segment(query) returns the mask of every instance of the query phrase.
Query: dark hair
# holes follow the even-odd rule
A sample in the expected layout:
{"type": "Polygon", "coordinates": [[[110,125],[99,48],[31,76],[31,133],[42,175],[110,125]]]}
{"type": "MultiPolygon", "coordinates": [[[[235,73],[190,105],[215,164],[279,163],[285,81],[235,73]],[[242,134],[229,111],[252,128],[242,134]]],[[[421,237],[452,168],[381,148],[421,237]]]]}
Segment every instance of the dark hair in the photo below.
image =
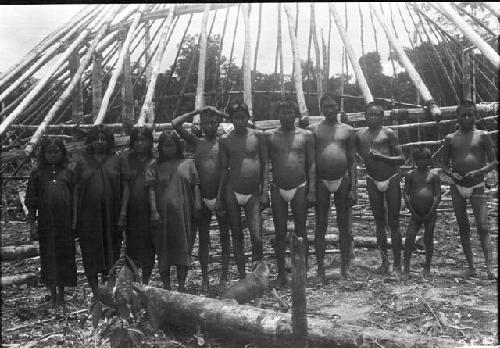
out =
{"type": "Polygon", "coordinates": [[[375,101],[372,101],[366,105],[365,112],[369,110],[371,108],[380,108],[382,114],[384,113],[384,109],[383,105],[375,101]]]}
{"type": "Polygon", "coordinates": [[[92,145],[92,142],[98,138],[99,134],[103,134],[105,136],[107,143],[106,153],[110,155],[113,145],[114,147],[114,136],[110,128],[104,125],[97,125],[90,130],[87,136],[85,143],[87,146],[87,152],[92,155],[94,152],[92,145]]]}
{"type": "Polygon", "coordinates": [[[278,114],[281,108],[292,108],[295,112],[295,117],[300,118],[300,112],[297,104],[294,100],[290,99],[286,99],[281,101],[280,100],[277,104],[276,109],[276,114],[278,114]]]}
{"type": "Polygon", "coordinates": [[[412,156],[414,160],[417,159],[430,159],[432,158],[432,154],[430,149],[427,147],[419,147],[421,146],[414,148],[412,152],[412,156]]]}
{"type": "Polygon", "coordinates": [[[239,111],[244,111],[249,119],[250,117],[248,106],[243,102],[241,101],[237,101],[239,102],[234,103],[229,106],[228,107],[227,111],[228,111],[230,117],[232,117],[234,113],[238,112],[239,111]]]}
{"type": "Polygon", "coordinates": [[[166,141],[168,137],[172,137],[176,146],[177,150],[177,158],[179,159],[183,159],[185,158],[184,153],[184,147],[182,142],[179,136],[176,131],[172,130],[167,130],[163,132],[162,133],[159,138],[158,143],[159,162],[163,162],[166,161],[163,151],[163,145],[165,141],[166,141]]]}
{"type": "Polygon", "coordinates": [[[41,141],[40,144],[40,149],[38,157],[39,164],[38,162],[39,167],[43,166],[48,165],[45,158],[45,153],[47,149],[50,145],[54,145],[58,147],[61,151],[62,155],[60,164],[59,162],[58,164],[60,165],[64,165],[68,161],[67,156],[67,151],[63,142],[61,139],[48,137],[49,136],[44,136],[41,141]]]}
{"type": "Polygon", "coordinates": [[[336,104],[338,104],[337,99],[334,94],[329,93],[325,93],[320,99],[320,107],[322,107],[325,100],[331,100],[335,101],[336,104]]]}
{"type": "Polygon", "coordinates": [[[129,144],[130,150],[133,150],[133,146],[134,144],[138,139],[138,138],[142,136],[151,142],[150,147],[148,153],[149,157],[153,157],[153,141],[154,143],[152,129],[148,127],[135,127],[137,128],[133,128],[130,134],[130,140],[129,144]]]}
{"type": "Polygon", "coordinates": [[[477,110],[476,105],[473,101],[469,100],[463,100],[461,104],[459,106],[458,105],[456,110],[457,116],[461,110],[467,108],[473,108],[474,110],[474,115],[477,116],[477,110]]]}

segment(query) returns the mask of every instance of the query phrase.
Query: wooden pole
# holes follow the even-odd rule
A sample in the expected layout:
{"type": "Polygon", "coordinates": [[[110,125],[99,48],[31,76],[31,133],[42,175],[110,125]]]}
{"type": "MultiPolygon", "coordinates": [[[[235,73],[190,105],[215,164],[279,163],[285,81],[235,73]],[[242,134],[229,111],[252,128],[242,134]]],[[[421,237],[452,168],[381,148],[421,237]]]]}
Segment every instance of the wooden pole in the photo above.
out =
{"type": "Polygon", "coordinates": [[[102,100],[102,103],[97,117],[93,124],[101,124],[104,120],[109,104],[110,99],[116,85],[118,78],[121,74],[123,67],[123,60],[124,60],[133,38],[133,36],[136,30],[143,11],[144,5],[141,5],[137,11],[133,16],[133,21],[128,31],[127,36],[120,53],[118,60],[117,66],[108,84],[108,86],[102,100]]]}
{"type": "Polygon", "coordinates": [[[293,235],[292,240],[292,319],[292,332],[295,343],[293,346],[299,348],[303,348],[308,347],[308,333],[307,316],[306,293],[306,249],[307,241],[300,237],[293,235]]]}
{"type": "Polygon", "coordinates": [[[371,9],[373,13],[381,25],[385,33],[388,40],[396,52],[401,62],[409,76],[412,81],[422,96],[424,102],[432,106],[429,111],[434,119],[438,119],[441,113],[439,109],[435,103],[427,87],[414,67],[404,51],[403,47],[399,42],[394,36],[390,30],[384,18],[373,3],[369,3],[371,9]]]}
{"type": "Polygon", "coordinates": [[[314,45],[316,65],[315,73],[316,77],[317,92],[318,102],[318,110],[322,110],[321,109],[320,101],[323,94],[323,88],[321,68],[321,55],[318,41],[316,28],[315,9],[315,4],[311,2],[310,7],[310,26],[311,34],[314,45]]]}
{"type": "MultiPolygon", "coordinates": [[[[198,65],[198,74],[196,94],[195,101],[195,109],[201,108],[205,105],[204,96],[206,73],[206,67],[207,45],[208,38],[207,37],[207,30],[208,18],[211,4],[206,4],[204,10],[201,27],[200,40],[200,53],[198,65]]],[[[196,121],[198,121],[200,117],[196,117],[196,121]]]]}
{"type": "Polygon", "coordinates": [[[252,78],[253,86],[252,90],[256,89],[255,88],[256,70],[257,66],[258,54],[260,43],[261,32],[262,22],[262,3],[259,3],[258,22],[258,28],[254,56],[253,67],[252,78]]]}
{"type": "Polygon", "coordinates": [[[462,62],[463,84],[463,94],[462,96],[463,100],[472,100],[472,96],[471,93],[472,89],[471,82],[471,70],[470,51],[463,50],[462,55],[462,62]]]}
{"type": "Polygon", "coordinates": [[[245,36],[244,57],[243,64],[244,100],[248,107],[248,109],[252,123],[254,122],[253,108],[252,95],[252,85],[251,62],[251,34],[249,12],[249,5],[245,3],[242,6],[242,12],[245,30],[245,36]]]}
{"type": "Polygon", "coordinates": [[[350,43],[349,39],[345,30],[343,26],[339,15],[337,12],[333,3],[329,3],[329,8],[339,32],[352,65],[354,70],[355,75],[364,98],[366,105],[374,100],[370,90],[365,78],[362,70],[359,64],[359,58],[350,43]]]}
{"type": "MultiPolygon", "coordinates": [[[[144,39],[144,60],[146,66],[146,62],[149,62],[151,54],[151,49],[150,26],[150,22],[146,22],[144,29],[145,30],[144,39]]],[[[148,66],[145,71],[146,75],[146,80],[148,81],[150,80],[151,72],[151,65],[148,65],[148,66]]]]}
{"type": "Polygon", "coordinates": [[[279,2],[278,7],[278,38],[279,52],[280,74],[280,88],[281,96],[284,100],[285,96],[285,92],[284,73],[283,49],[283,44],[282,23],[282,8],[283,4],[279,2]]]}
{"type": "Polygon", "coordinates": [[[493,65],[497,70],[500,69],[500,55],[477,34],[470,26],[470,25],[457,14],[449,4],[436,2],[434,5],[437,9],[459,28],[467,39],[478,48],[483,54],[493,65]]]}
{"type": "Polygon", "coordinates": [[[59,59],[54,66],[50,67],[42,79],[38,82],[36,86],[27,96],[16,108],[10,115],[6,117],[0,125],[0,136],[4,133],[6,129],[21,113],[25,108],[29,106],[40,92],[45,88],[52,76],[59,66],[60,66],[68,60],[70,55],[81,46],[89,34],[89,30],[84,30],[78,37],[75,41],[73,41],[66,51],[59,59]]]}
{"type": "Polygon", "coordinates": [[[125,125],[134,125],[134,98],[132,80],[130,62],[130,50],[127,50],[125,57],[123,61],[123,73],[122,96],[122,123],[125,125]]]}
{"type": "Polygon", "coordinates": [[[102,68],[101,64],[102,62],[102,58],[101,54],[96,52],[94,55],[93,60],[91,81],[92,87],[92,109],[93,121],[96,121],[102,102],[102,68]]]}
{"type": "Polygon", "coordinates": [[[500,20],[500,10],[494,7],[491,3],[485,2],[481,2],[481,6],[482,5],[494,15],[500,20]]]}
{"type": "Polygon", "coordinates": [[[139,117],[138,122],[140,126],[144,125],[146,121],[149,123],[154,123],[154,109],[155,111],[154,103],[152,100],[154,96],[156,84],[157,79],[160,72],[161,62],[165,52],[168,41],[167,39],[173,19],[175,4],[173,4],[169,13],[165,26],[159,39],[159,47],[157,52],[155,56],[155,60],[152,69],[151,73],[150,78],[144,100],[139,117]]]}
{"type": "MultiPolygon", "coordinates": [[[[72,119],[74,123],[80,123],[84,113],[83,110],[83,98],[81,86],[81,80],[79,80],[72,94],[72,119]]],[[[70,69],[71,79],[75,76],[80,64],[78,52],[75,52],[71,55],[69,65],[70,65],[70,69]]]]}
{"type": "Polygon", "coordinates": [[[288,25],[289,33],[292,49],[293,58],[293,62],[295,67],[295,72],[294,79],[298,105],[301,116],[308,116],[308,112],[303,91],[302,84],[302,71],[301,62],[299,54],[296,40],[293,16],[290,8],[288,3],[283,3],[288,21],[288,25]]]}
{"type": "MultiPolygon", "coordinates": [[[[69,85],[50,110],[40,124],[38,128],[31,138],[25,149],[25,153],[29,156],[40,139],[46,128],[58,110],[62,107],[64,103],[71,95],[74,90],[80,82],[81,76],[90,63],[99,42],[101,40],[111,21],[115,12],[114,10],[110,10],[106,20],[101,23],[101,24],[97,29],[98,31],[96,36],[83,59],[77,71],[74,75],[69,85]]],[[[73,45],[78,44],[78,39],[73,45]]]]}
{"type": "Polygon", "coordinates": [[[9,69],[6,73],[1,76],[0,81],[0,90],[9,81],[37,59],[43,54],[46,53],[47,49],[63,36],[67,32],[74,28],[76,24],[91,13],[92,13],[96,10],[97,6],[86,6],[63,26],[47,36],[42,42],[34,48],[13,67],[9,69]]]}

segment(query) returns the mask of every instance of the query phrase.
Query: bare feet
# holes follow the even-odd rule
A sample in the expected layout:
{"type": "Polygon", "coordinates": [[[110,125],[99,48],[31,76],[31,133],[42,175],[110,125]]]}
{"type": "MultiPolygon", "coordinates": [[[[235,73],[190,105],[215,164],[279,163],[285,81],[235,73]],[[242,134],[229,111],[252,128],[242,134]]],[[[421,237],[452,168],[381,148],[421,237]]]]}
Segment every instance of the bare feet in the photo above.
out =
{"type": "Polygon", "coordinates": [[[279,288],[283,288],[288,287],[288,280],[286,276],[278,276],[278,278],[276,280],[276,287],[279,288]]]}
{"type": "Polygon", "coordinates": [[[323,267],[318,267],[318,271],[317,272],[318,276],[318,281],[321,283],[326,285],[326,280],[325,271],[323,267]]]}
{"type": "Polygon", "coordinates": [[[209,288],[209,284],[208,281],[203,281],[202,283],[202,287],[201,291],[204,293],[207,293],[209,288]]]}
{"type": "Polygon", "coordinates": [[[497,279],[497,275],[494,274],[492,270],[487,270],[487,279],[490,280],[495,280],[497,279]]]}
{"type": "Polygon", "coordinates": [[[393,268],[393,274],[394,272],[397,276],[401,276],[402,274],[402,270],[400,265],[394,265],[393,268]]]}
{"type": "Polygon", "coordinates": [[[179,285],[178,287],[178,291],[181,293],[186,293],[186,289],[184,285],[179,285]]]}
{"type": "Polygon", "coordinates": [[[477,276],[477,273],[474,267],[469,267],[469,269],[465,272],[465,276],[466,278],[475,277],[477,276]]]}

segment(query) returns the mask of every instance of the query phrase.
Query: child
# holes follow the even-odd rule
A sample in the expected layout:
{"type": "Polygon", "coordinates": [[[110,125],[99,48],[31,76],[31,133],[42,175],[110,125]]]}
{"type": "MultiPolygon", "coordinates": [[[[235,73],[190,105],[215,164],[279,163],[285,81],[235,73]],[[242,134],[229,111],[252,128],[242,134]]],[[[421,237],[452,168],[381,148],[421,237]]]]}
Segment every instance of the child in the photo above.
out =
{"type": "Polygon", "coordinates": [[[220,280],[220,287],[224,287],[227,280],[230,251],[230,241],[229,230],[225,215],[222,209],[222,193],[219,189],[219,179],[221,174],[220,151],[219,139],[217,136],[217,132],[222,114],[212,107],[205,107],[205,108],[181,115],[171,122],[174,128],[184,140],[194,148],[194,159],[196,167],[200,177],[200,188],[202,200],[202,208],[200,220],[198,221],[199,241],[199,256],[202,273],[202,288],[205,293],[208,289],[209,281],[208,275],[209,235],[210,224],[212,217],[212,213],[215,212],[219,224],[222,260],[222,270],[220,280]],[[200,138],[186,131],[183,126],[183,123],[193,118],[196,114],[200,114],[201,123],[200,123],[204,136],[200,138]]]}
{"type": "Polygon", "coordinates": [[[129,168],[129,185],[130,195],[128,204],[127,223],[127,234],[126,253],[142,270],[142,280],[143,284],[148,284],[154,264],[155,258],[155,254],[153,240],[153,235],[150,222],[150,212],[148,194],[148,190],[145,184],[145,172],[146,166],[153,160],[153,136],[151,128],[134,128],[130,135],[130,152],[127,157],[129,168]]]}
{"type": "Polygon", "coordinates": [[[221,164],[222,168],[219,190],[224,193],[224,202],[231,231],[234,253],[240,278],[242,279],[246,276],[244,250],[244,237],[241,222],[241,208],[244,207],[252,244],[252,262],[263,260],[263,250],[261,207],[268,204],[268,177],[269,167],[267,159],[267,152],[266,141],[262,131],[249,128],[249,120],[250,116],[247,105],[241,102],[230,105],[229,112],[234,128],[228,136],[220,139],[221,164]]]}
{"type": "Polygon", "coordinates": [[[87,152],[78,162],[76,166],[77,184],[75,191],[75,200],[77,204],[77,210],[76,228],[78,233],[84,268],[90,286],[95,297],[98,285],[98,274],[101,273],[103,282],[107,280],[108,273],[119,257],[122,239],[122,233],[126,220],[129,190],[128,185],[128,165],[126,159],[112,152],[112,147],[114,143],[114,136],[110,129],[102,125],[99,125],[90,130],[86,140],[87,152]]]}
{"type": "Polygon", "coordinates": [[[66,165],[66,150],[61,140],[48,138],[44,138],[41,143],[39,159],[39,165],[31,174],[27,187],[26,204],[29,210],[29,214],[27,219],[30,223],[30,233],[33,240],[39,240],[41,267],[41,282],[45,284],[50,291],[52,305],[64,304],[64,286],[77,286],[77,278],[75,258],[74,236],[72,230],[72,203],[71,198],[74,180],[73,172],[66,165]],[[35,224],[38,220],[38,228],[35,224]],[[56,286],[58,291],[56,295],[56,286]]]}
{"type": "Polygon", "coordinates": [[[457,108],[457,112],[459,129],[453,133],[446,136],[442,152],[442,164],[444,172],[455,182],[450,187],[453,206],[458,224],[461,242],[469,267],[467,276],[476,276],[476,271],[473,264],[473,257],[470,239],[470,224],[466,210],[468,198],[476,219],[478,232],[485,259],[488,279],[496,279],[496,275],[493,273],[491,248],[488,221],[488,215],[484,191],[484,175],[498,166],[498,162],[495,155],[495,147],[490,136],[486,131],[482,131],[475,128],[475,123],[477,115],[476,105],[470,101],[465,101],[457,108]]]}
{"type": "Polygon", "coordinates": [[[308,207],[314,205],[316,198],[316,180],[314,146],[314,137],[311,131],[295,127],[295,118],[299,116],[298,105],[292,101],[283,101],[278,104],[277,112],[281,127],[265,133],[268,142],[269,154],[272,166],[273,182],[271,186],[271,200],[276,236],[275,250],[278,267],[278,277],[277,282],[278,286],[285,286],[287,282],[285,270],[285,241],[287,232],[288,204],[290,203],[295,225],[295,234],[306,239],[306,222],[308,207]]]}
{"type": "Polygon", "coordinates": [[[413,159],[417,168],[409,172],[405,179],[405,185],[403,194],[406,205],[411,212],[411,216],[407,231],[404,253],[404,274],[409,275],[409,270],[411,254],[414,247],[416,236],[423,222],[424,225],[424,243],[426,251],[426,262],[423,271],[423,277],[430,277],[430,265],[433,252],[433,238],[436,219],[436,209],[439,203],[441,196],[440,180],[438,173],[429,168],[432,163],[432,158],[430,149],[426,148],[416,148],[413,153],[413,159]]]}
{"type": "Polygon", "coordinates": [[[190,252],[192,248],[192,228],[191,224],[193,215],[198,216],[201,209],[201,203],[198,174],[193,160],[184,157],[181,140],[175,131],[166,131],[161,134],[158,145],[159,153],[158,162],[154,161],[147,167],[145,182],[149,190],[149,198],[151,210],[151,222],[158,225],[155,238],[155,248],[158,255],[160,275],[165,289],[170,290],[170,265],[177,265],[178,288],[180,292],[185,292],[185,282],[190,264],[190,252]]]}
{"type": "Polygon", "coordinates": [[[367,105],[365,113],[366,122],[368,126],[357,131],[357,149],[366,167],[367,176],[366,185],[371,207],[375,221],[376,227],[377,244],[381,252],[382,263],[377,272],[381,274],[387,273],[389,269],[387,250],[386,220],[385,202],[387,205],[387,221],[391,232],[394,263],[394,270],[397,274],[401,274],[401,249],[402,239],[399,227],[399,220],[401,201],[400,179],[399,168],[405,161],[396,133],[388,127],[383,126],[384,108],[376,102],[372,102],[367,105]]]}

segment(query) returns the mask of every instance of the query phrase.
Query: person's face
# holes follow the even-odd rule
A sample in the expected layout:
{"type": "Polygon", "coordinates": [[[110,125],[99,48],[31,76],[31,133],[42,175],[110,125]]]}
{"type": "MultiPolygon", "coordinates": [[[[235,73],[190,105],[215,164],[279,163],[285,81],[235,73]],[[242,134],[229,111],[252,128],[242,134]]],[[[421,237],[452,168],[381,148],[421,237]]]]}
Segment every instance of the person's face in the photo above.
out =
{"type": "Polygon", "coordinates": [[[134,142],[132,147],[134,151],[135,152],[141,154],[145,154],[148,152],[152,145],[151,141],[148,139],[143,135],[139,135],[135,141],[134,142]]]}
{"type": "Polygon", "coordinates": [[[51,144],[46,147],[44,157],[45,155],[45,161],[49,164],[57,164],[61,162],[63,154],[61,150],[57,145],[51,144]]]}
{"type": "Polygon", "coordinates": [[[383,114],[384,116],[383,110],[377,107],[370,107],[365,113],[365,117],[368,127],[372,128],[376,128],[382,126],[383,122],[383,114]]]}
{"type": "Polygon", "coordinates": [[[248,117],[245,111],[238,111],[234,113],[233,113],[231,119],[232,117],[232,122],[236,131],[241,131],[246,129],[248,125],[248,117]]]}
{"type": "Polygon", "coordinates": [[[336,120],[337,115],[339,111],[338,105],[335,100],[329,99],[325,99],[322,105],[322,111],[324,115],[326,120],[336,120]]]}
{"type": "Polygon", "coordinates": [[[282,127],[288,129],[293,129],[295,125],[295,115],[296,117],[295,111],[292,107],[284,106],[279,109],[278,114],[278,118],[282,127]]]}
{"type": "Polygon", "coordinates": [[[201,128],[204,134],[208,137],[214,137],[216,136],[219,125],[219,120],[218,116],[212,113],[206,113],[201,116],[200,125],[201,128]]]}
{"type": "Polygon", "coordinates": [[[421,158],[415,158],[415,165],[418,166],[416,167],[421,169],[429,167],[432,163],[432,162],[431,158],[425,157],[421,158]]]}
{"type": "Polygon", "coordinates": [[[97,137],[91,144],[95,153],[97,154],[101,154],[105,153],[108,146],[108,141],[107,143],[106,137],[103,133],[99,133],[97,137]]]}
{"type": "Polygon", "coordinates": [[[465,108],[461,108],[458,112],[458,123],[462,130],[472,130],[474,126],[476,120],[475,111],[473,107],[469,107],[465,108]]]}
{"type": "Polygon", "coordinates": [[[162,147],[161,149],[163,154],[166,159],[175,159],[177,156],[177,147],[175,142],[172,136],[167,136],[165,140],[163,142],[162,147]]]}

